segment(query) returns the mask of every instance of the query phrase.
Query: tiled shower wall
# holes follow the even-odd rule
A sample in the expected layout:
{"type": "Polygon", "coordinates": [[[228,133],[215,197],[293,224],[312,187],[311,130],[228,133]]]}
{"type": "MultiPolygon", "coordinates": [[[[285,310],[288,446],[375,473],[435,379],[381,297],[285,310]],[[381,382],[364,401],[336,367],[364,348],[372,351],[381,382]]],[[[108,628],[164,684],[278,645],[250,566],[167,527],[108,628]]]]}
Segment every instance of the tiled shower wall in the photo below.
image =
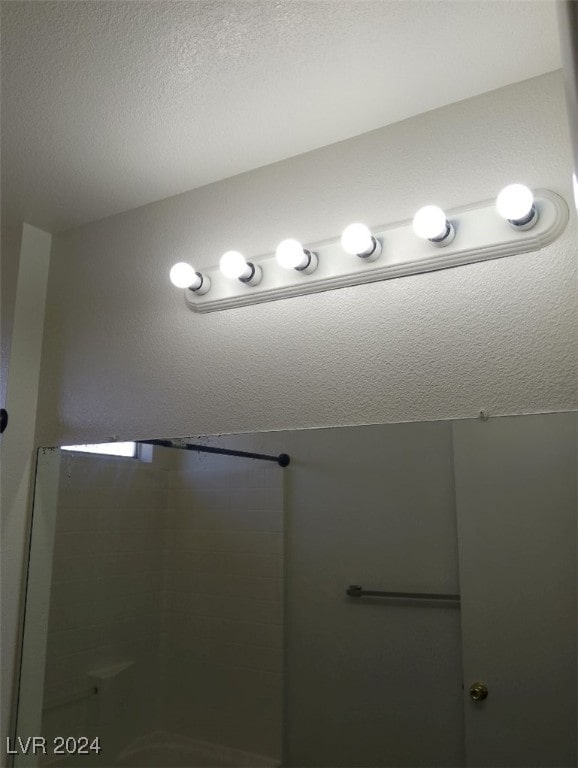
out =
{"type": "Polygon", "coordinates": [[[281,753],[283,608],[283,502],[282,469],[268,463],[180,451],[174,453],[178,466],[169,475],[168,502],[166,515],[162,639],[165,729],[243,750],[279,758],[281,753]]]}
{"type": "Polygon", "coordinates": [[[43,731],[49,739],[56,735],[100,734],[105,752],[112,755],[140,735],[161,730],[278,758],[281,748],[282,663],[283,517],[282,472],[274,465],[158,448],[153,463],[98,456],[62,454],[53,569],[44,698],[43,731]],[[123,662],[132,662],[109,694],[62,704],[64,698],[90,688],[89,673],[123,662]]]}

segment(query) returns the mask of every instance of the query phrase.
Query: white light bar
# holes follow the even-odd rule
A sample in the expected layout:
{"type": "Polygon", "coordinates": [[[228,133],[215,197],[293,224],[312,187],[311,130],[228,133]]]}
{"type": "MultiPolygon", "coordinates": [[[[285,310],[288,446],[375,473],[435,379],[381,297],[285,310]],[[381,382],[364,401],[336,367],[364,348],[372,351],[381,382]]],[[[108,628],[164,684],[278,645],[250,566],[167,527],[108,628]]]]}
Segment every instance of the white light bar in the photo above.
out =
{"type": "Polygon", "coordinates": [[[371,228],[371,233],[381,245],[381,253],[376,260],[362,259],[345,251],[340,243],[340,237],[319,243],[305,244],[304,248],[318,255],[318,266],[313,274],[280,268],[273,254],[249,259],[262,269],[262,277],[258,286],[247,285],[238,280],[225,279],[217,267],[206,270],[212,289],[202,296],[189,289],[184,289],[185,299],[190,308],[201,313],[216,311],[323,291],[432,271],[539,250],[554,241],[563,232],[568,220],[568,207],[560,196],[548,190],[536,190],[534,194],[535,206],[539,215],[532,229],[514,228],[497,214],[495,199],[446,212],[447,219],[455,231],[455,237],[442,248],[431,242],[416,237],[411,221],[371,228]]]}

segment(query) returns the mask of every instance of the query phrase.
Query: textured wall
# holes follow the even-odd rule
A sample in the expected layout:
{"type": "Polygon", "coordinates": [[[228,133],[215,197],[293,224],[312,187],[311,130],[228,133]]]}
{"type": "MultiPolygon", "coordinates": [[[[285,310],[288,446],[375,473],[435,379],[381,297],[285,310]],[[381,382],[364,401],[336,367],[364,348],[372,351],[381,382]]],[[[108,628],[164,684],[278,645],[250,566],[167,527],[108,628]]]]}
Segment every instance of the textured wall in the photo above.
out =
{"type": "Polygon", "coordinates": [[[561,75],[554,73],[472,99],[297,157],[65,233],[55,238],[49,289],[38,439],[41,444],[94,439],[244,431],[471,416],[484,407],[497,414],[577,408],[576,216],[558,241],[540,252],[428,274],[202,316],[191,313],[166,277],[172,262],[193,257],[199,267],[215,264],[223,251],[234,246],[252,256],[272,251],[279,239],[292,235],[308,242],[334,236],[350,221],[360,219],[371,225],[409,218],[418,206],[433,200],[448,208],[493,197],[503,184],[514,181],[550,188],[571,200],[571,163],[561,75]]]}

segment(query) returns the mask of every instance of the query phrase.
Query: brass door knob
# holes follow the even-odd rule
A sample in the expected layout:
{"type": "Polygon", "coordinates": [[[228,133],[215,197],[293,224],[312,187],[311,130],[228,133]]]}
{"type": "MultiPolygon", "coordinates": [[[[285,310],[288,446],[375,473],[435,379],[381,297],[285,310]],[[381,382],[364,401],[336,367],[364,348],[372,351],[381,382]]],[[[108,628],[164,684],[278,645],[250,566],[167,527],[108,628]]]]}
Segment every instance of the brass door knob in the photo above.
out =
{"type": "Polygon", "coordinates": [[[488,690],[485,684],[479,682],[475,682],[470,686],[469,691],[470,698],[475,701],[481,701],[487,698],[488,694],[488,690]]]}

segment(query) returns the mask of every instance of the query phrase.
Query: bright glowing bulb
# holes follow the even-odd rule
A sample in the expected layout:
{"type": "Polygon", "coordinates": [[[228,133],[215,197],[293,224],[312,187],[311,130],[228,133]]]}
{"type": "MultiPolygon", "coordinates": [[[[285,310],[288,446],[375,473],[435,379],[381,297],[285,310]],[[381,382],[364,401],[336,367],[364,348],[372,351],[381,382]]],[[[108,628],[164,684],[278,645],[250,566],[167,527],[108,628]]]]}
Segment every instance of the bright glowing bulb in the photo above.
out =
{"type": "Polygon", "coordinates": [[[529,216],[532,210],[534,199],[531,190],[527,187],[521,184],[511,184],[503,189],[499,194],[496,201],[496,207],[499,215],[505,219],[512,221],[518,221],[523,220],[529,216]]]}
{"type": "Polygon", "coordinates": [[[445,214],[441,208],[432,205],[428,205],[420,209],[415,215],[413,221],[413,228],[416,235],[421,238],[425,239],[434,240],[442,237],[448,228],[448,223],[445,214]]]}
{"type": "Polygon", "coordinates": [[[227,278],[234,279],[238,279],[250,275],[250,269],[243,255],[237,251],[228,251],[220,258],[220,270],[227,278]]]}
{"type": "Polygon", "coordinates": [[[178,288],[191,288],[200,285],[202,281],[201,280],[192,266],[184,262],[180,262],[173,266],[170,271],[170,281],[178,288]]]}
{"type": "Polygon", "coordinates": [[[294,239],[286,239],[279,244],[276,250],[276,259],[280,266],[286,269],[297,269],[305,267],[309,262],[308,256],[304,251],[302,244],[294,239]]]}
{"type": "Polygon", "coordinates": [[[341,245],[346,252],[353,255],[363,255],[371,253],[375,247],[375,241],[368,227],[361,223],[353,223],[343,231],[341,239],[341,245]]]}

